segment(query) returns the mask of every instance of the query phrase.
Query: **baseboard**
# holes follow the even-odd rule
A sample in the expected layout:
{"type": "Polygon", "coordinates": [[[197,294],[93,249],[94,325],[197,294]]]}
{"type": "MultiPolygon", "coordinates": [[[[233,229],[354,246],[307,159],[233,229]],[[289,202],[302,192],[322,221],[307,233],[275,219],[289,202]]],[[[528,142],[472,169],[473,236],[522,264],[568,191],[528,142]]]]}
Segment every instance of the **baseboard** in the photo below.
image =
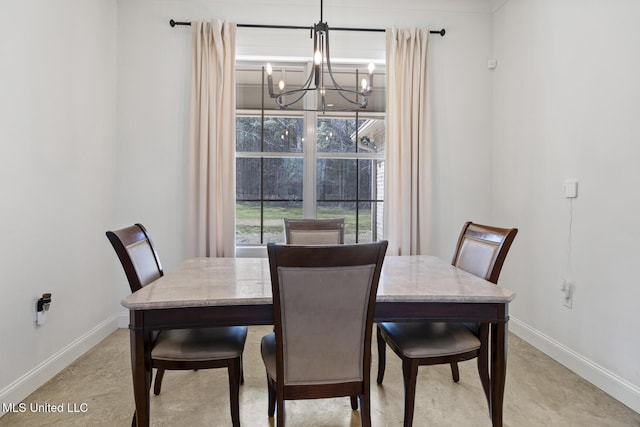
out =
{"type": "MultiPolygon", "coordinates": [[[[115,314],[65,347],[55,354],[35,367],[30,371],[0,391],[0,402],[6,402],[19,403],[69,365],[109,335],[118,328],[119,319],[119,315],[115,314]]],[[[4,408],[0,408],[0,417],[6,412],[4,408]]]]}
{"type": "Polygon", "coordinates": [[[509,325],[510,331],[591,383],[630,408],[636,412],[640,413],[640,388],[595,363],[516,318],[511,315],[509,325]]]}
{"type": "Polygon", "coordinates": [[[125,311],[127,312],[121,312],[116,314],[117,318],[117,324],[118,328],[128,328],[129,324],[129,311],[125,311]]]}

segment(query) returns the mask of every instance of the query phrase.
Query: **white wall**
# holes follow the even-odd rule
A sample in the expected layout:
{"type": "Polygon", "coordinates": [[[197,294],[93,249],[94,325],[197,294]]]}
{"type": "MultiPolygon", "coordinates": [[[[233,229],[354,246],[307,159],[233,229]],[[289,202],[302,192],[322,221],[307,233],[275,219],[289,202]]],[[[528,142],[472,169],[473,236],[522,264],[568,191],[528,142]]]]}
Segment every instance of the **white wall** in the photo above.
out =
{"type": "Polygon", "coordinates": [[[115,0],[38,0],[1,2],[0,15],[4,17],[0,30],[0,196],[0,285],[2,292],[0,306],[0,401],[17,403],[68,363],[115,329],[116,297],[113,286],[113,260],[104,232],[112,222],[115,167],[116,87],[116,6],[115,0]],[[35,325],[35,299],[45,292],[51,292],[53,300],[47,322],[41,326],[35,325]]]}
{"type": "Polygon", "coordinates": [[[640,194],[635,186],[640,182],[640,126],[640,52],[638,45],[637,19],[640,14],[640,3],[631,1],[510,0],[495,2],[493,54],[499,63],[494,73],[493,158],[494,218],[496,223],[517,225],[520,230],[500,281],[519,295],[511,306],[512,329],[635,410],[640,412],[640,365],[638,361],[640,320],[636,315],[640,293],[635,268],[640,257],[638,246],[640,232],[632,225],[640,215],[640,194]],[[566,263],[570,202],[561,195],[565,178],[578,178],[578,197],[574,200],[571,251],[572,268],[576,286],[572,310],[563,306],[559,289],[566,263]]]}

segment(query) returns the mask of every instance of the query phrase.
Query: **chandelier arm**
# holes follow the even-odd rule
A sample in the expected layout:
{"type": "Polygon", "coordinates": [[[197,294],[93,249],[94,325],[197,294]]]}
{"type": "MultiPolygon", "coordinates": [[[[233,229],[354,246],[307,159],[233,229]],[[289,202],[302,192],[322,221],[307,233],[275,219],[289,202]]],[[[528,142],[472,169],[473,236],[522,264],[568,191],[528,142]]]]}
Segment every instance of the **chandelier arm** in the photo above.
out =
{"type": "Polygon", "coordinates": [[[305,95],[307,91],[312,90],[310,87],[313,76],[313,72],[308,76],[306,81],[302,84],[301,88],[287,91],[275,95],[271,98],[276,98],[276,102],[280,107],[285,109],[301,100],[305,95]],[[283,96],[289,96],[299,93],[297,92],[301,92],[300,96],[293,101],[287,103],[283,102],[283,96]]]}
{"type": "Polygon", "coordinates": [[[303,83],[301,87],[304,88],[310,88],[311,86],[311,82],[313,78],[313,72],[311,72],[307,78],[307,80],[303,83]]]}
{"type": "Polygon", "coordinates": [[[335,87],[341,90],[343,90],[343,88],[338,84],[333,75],[332,69],[330,61],[329,40],[329,28],[327,27],[325,36],[326,44],[325,42],[326,48],[327,68],[331,79],[335,87]]]}
{"type": "Polygon", "coordinates": [[[299,89],[291,90],[276,97],[276,102],[280,107],[284,109],[288,109],[292,105],[298,102],[305,96],[307,92],[314,89],[304,88],[299,89]],[[283,102],[283,96],[292,96],[297,94],[299,91],[300,95],[293,101],[287,103],[283,102]]]}
{"type": "MultiPolygon", "coordinates": [[[[271,98],[278,98],[282,96],[285,96],[295,91],[285,91],[281,93],[275,93],[273,86],[273,80],[271,75],[267,75],[267,81],[269,94],[271,98]]],[[[302,84],[301,88],[309,89],[313,74],[311,73],[307,78],[307,80],[302,84]]],[[[290,105],[298,101],[292,102],[286,105],[290,105]]]]}
{"type": "Polygon", "coordinates": [[[359,108],[365,108],[368,104],[368,98],[360,92],[353,90],[341,88],[331,89],[335,91],[346,101],[355,106],[359,108]],[[356,100],[349,99],[344,93],[350,93],[355,95],[356,100]],[[358,102],[358,97],[362,97],[364,99],[360,102],[358,102]]]}
{"type": "Polygon", "coordinates": [[[345,91],[349,91],[341,87],[341,86],[336,80],[333,74],[331,65],[330,61],[329,42],[329,29],[328,26],[325,35],[326,41],[327,63],[327,67],[329,75],[339,95],[344,99],[350,103],[356,105],[360,104],[356,101],[355,102],[346,97],[342,92],[345,91]]]}
{"type": "Polygon", "coordinates": [[[284,108],[287,108],[292,105],[301,100],[306,94],[306,92],[310,90],[309,88],[303,88],[295,90],[294,90],[284,93],[277,97],[277,101],[278,105],[284,108]],[[290,96],[296,94],[297,92],[301,92],[300,96],[293,101],[291,102],[286,103],[282,102],[282,98],[285,96],[290,96]]]}
{"type": "Polygon", "coordinates": [[[343,99],[351,104],[360,108],[364,108],[368,104],[368,100],[366,96],[360,92],[344,89],[336,80],[333,74],[331,65],[330,60],[330,50],[329,29],[327,25],[325,35],[326,57],[327,68],[329,75],[337,92],[343,99]],[[346,96],[345,93],[352,93],[356,95],[356,99],[354,101],[346,96]],[[358,98],[360,95],[364,100],[362,102],[358,102],[358,98]]]}
{"type": "Polygon", "coordinates": [[[276,98],[276,104],[282,109],[287,109],[292,105],[299,101],[304,97],[305,93],[303,92],[297,99],[289,103],[284,103],[282,97],[286,95],[282,94],[276,98]]]}

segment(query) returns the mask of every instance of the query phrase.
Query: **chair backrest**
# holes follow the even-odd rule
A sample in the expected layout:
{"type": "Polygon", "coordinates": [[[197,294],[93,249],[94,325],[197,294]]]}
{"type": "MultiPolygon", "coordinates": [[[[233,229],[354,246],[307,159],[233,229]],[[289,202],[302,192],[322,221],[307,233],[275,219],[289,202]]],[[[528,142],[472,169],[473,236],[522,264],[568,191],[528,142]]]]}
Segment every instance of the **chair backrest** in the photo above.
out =
{"type": "Polygon", "coordinates": [[[123,267],[132,292],[136,291],[164,275],[159,258],[152,242],[144,226],[140,224],[135,225],[114,231],[107,231],[106,234],[114,249],[123,267]]]}
{"type": "Polygon", "coordinates": [[[460,234],[452,262],[452,264],[464,270],[495,284],[497,283],[504,261],[518,230],[517,228],[501,228],[477,224],[470,222],[464,224],[460,234]]]}
{"type": "Polygon", "coordinates": [[[377,289],[387,241],[367,244],[320,246],[296,246],[269,244],[267,248],[269,257],[271,275],[276,339],[276,360],[277,378],[282,378],[284,386],[297,385],[336,384],[368,380],[371,360],[371,334],[377,289]]]}
{"type": "Polygon", "coordinates": [[[332,245],[344,243],[344,218],[318,219],[292,219],[284,218],[285,240],[285,244],[306,245],[332,245]]]}

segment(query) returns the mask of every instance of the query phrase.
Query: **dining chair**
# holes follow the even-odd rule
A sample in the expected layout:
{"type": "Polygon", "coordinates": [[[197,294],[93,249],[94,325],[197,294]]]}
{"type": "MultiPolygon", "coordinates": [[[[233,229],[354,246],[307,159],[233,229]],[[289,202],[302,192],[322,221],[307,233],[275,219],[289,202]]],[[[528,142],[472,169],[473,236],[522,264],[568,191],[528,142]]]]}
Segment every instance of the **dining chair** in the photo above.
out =
{"type": "MultiPolygon", "coordinates": [[[[321,245],[344,244],[344,218],[318,219],[294,219],[284,218],[285,244],[310,245],[321,245]]],[[[357,411],[358,407],[358,401],[357,396],[351,396],[350,398],[352,409],[357,411]]]]}
{"type": "Polygon", "coordinates": [[[350,245],[304,246],[268,244],[267,249],[269,258],[275,330],[261,339],[261,352],[266,370],[268,390],[268,416],[273,417],[277,407],[277,427],[285,426],[285,400],[310,399],[356,396],[360,399],[361,426],[371,426],[370,389],[371,341],[376,295],[382,265],[387,246],[386,240],[375,243],[350,245]]]}
{"type": "MultiPolygon", "coordinates": [[[[489,391],[488,350],[489,324],[467,324],[421,321],[412,322],[382,322],[377,325],[377,341],[379,358],[377,383],[382,385],[385,369],[385,343],[401,358],[402,364],[405,395],[404,427],[412,426],[413,418],[418,367],[425,365],[450,364],[454,383],[459,381],[458,362],[477,358],[478,371],[487,401],[490,401],[489,391]]],[[[466,222],[459,236],[452,262],[453,265],[496,285],[507,254],[518,230],[514,228],[501,228],[466,222]]]]}
{"type": "MultiPolygon", "coordinates": [[[[171,330],[162,330],[147,338],[152,341],[151,359],[152,367],[157,369],[154,385],[154,394],[159,395],[165,370],[194,370],[226,367],[228,371],[232,426],[240,427],[239,412],[239,385],[243,383],[242,364],[242,355],[247,335],[247,326],[221,327],[171,330]]],[[[119,230],[106,232],[107,237],[111,243],[123,267],[132,293],[162,277],[164,273],[156,250],[145,227],[139,223],[119,230]]]]}
{"type": "Polygon", "coordinates": [[[344,244],[344,218],[316,219],[296,219],[284,218],[285,244],[308,245],[323,245],[344,244]]]}

